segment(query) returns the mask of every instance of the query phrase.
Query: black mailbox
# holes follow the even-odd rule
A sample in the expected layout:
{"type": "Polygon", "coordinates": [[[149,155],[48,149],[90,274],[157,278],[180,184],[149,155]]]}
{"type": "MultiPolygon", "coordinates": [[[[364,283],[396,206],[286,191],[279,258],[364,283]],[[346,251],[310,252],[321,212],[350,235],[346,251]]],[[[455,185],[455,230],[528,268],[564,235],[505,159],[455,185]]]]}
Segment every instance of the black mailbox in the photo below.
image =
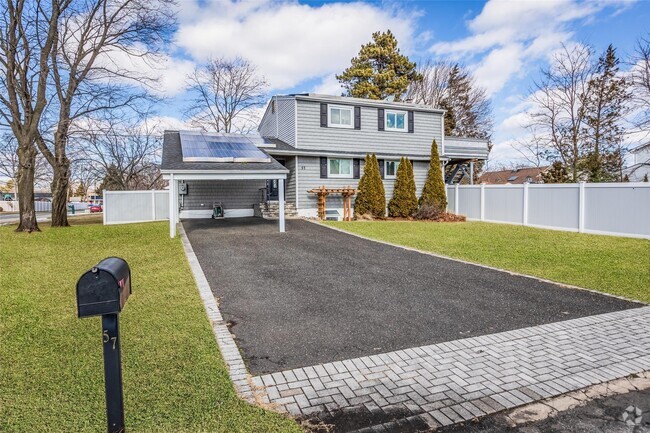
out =
{"type": "Polygon", "coordinates": [[[129,265],[122,258],[110,257],[103,260],[90,270],[86,272],[79,278],[76,288],[77,304],[79,317],[102,316],[102,339],[103,343],[106,407],[108,433],[124,433],[125,429],[123,399],[120,341],[119,332],[119,314],[124,306],[131,292],[131,278],[129,265]]]}
{"type": "Polygon", "coordinates": [[[77,283],[76,289],[78,312],[78,317],[87,317],[121,312],[131,292],[130,270],[128,264],[122,258],[110,257],[105,259],[81,276],[77,283]]]}

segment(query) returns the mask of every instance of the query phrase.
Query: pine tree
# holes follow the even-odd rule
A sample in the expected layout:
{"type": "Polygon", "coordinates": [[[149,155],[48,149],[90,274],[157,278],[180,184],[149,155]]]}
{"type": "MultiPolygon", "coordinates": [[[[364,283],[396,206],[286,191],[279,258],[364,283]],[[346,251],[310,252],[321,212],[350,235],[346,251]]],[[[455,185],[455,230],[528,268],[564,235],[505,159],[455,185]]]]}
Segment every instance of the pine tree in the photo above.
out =
{"type": "Polygon", "coordinates": [[[373,154],[366,156],[364,167],[364,172],[359,182],[359,192],[356,197],[354,207],[354,212],[355,216],[359,216],[369,214],[375,217],[381,218],[385,217],[386,202],[385,197],[385,192],[379,169],[377,157],[373,154]]]}
{"type": "Polygon", "coordinates": [[[79,197],[82,199],[84,198],[87,189],[83,183],[84,182],[80,182],[77,187],[75,191],[75,196],[79,197]]]}
{"type": "Polygon", "coordinates": [[[620,148],[625,131],[621,123],[624,117],[625,106],[631,95],[628,90],[628,84],[625,78],[619,76],[619,61],[614,47],[610,44],[605,52],[598,60],[593,76],[589,79],[586,92],[584,96],[585,128],[587,154],[583,161],[583,167],[587,174],[590,182],[605,182],[617,180],[621,180],[621,171],[623,164],[622,152],[620,148]]]}
{"type": "Polygon", "coordinates": [[[410,61],[407,56],[401,54],[397,47],[398,43],[391,30],[384,32],[375,32],[372,36],[373,41],[362,46],[358,56],[351,59],[351,66],[336,77],[346,90],[348,96],[381,100],[393,95],[398,102],[411,83],[422,78],[416,70],[416,64],[410,61]]]}
{"type": "Polygon", "coordinates": [[[557,183],[567,183],[571,181],[571,179],[564,165],[561,161],[555,161],[547,170],[543,172],[542,176],[544,183],[550,183],[548,184],[557,183]]]}
{"type": "Polygon", "coordinates": [[[442,211],[446,210],[447,204],[446,194],[445,190],[437,144],[434,138],[432,143],[431,152],[430,165],[428,171],[427,178],[422,191],[422,195],[419,201],[419,206],[430,206],[442,211]]]}
{"type": "Polygon", "coordinates": [[[411,162],[406,158],[402,156],[397,170],[393,196],[388,205],[389,216],[394,217],[410,217],[417,211],[418,205],[415,188],[415,183],[413,177],[413,172],[411,162]]]}

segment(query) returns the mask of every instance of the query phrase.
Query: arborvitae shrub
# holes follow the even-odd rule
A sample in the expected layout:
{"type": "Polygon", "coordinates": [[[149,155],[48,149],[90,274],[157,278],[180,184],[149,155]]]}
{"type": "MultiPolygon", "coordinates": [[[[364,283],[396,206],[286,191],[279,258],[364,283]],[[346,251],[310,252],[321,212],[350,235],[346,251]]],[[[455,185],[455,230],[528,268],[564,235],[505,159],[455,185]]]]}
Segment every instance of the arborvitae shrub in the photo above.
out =
{"type": "Polygon", "coordinates": [[[354,207],[354,212],[355,216],[359,216],[369,214],[374,217],[381,218],[385,217],[386,201],[384,188],[379,169],[378,161],[375,155],[366,155],[364,169],[364,173],[359,182],[359,192],[356,197],[354,207]]]}
{"type": "Polygon", "coordinates": [[[411,162],[406,158],[402,156],[397,170],[393,196],[388,205],[389,216],[394,217],[410,217],[417,211],[418,207],[413,171],[411,162]]]}
{"type": "Polygon", "coordinates": [[[422,206],[426,205],[436,207],[442,211],[446,210],[447,202],[445,189],[436,140],[434,138],[431,149],[431,158],[426,181],[422,191],[422,194],[419,200],[419,205],[422,206]]]}

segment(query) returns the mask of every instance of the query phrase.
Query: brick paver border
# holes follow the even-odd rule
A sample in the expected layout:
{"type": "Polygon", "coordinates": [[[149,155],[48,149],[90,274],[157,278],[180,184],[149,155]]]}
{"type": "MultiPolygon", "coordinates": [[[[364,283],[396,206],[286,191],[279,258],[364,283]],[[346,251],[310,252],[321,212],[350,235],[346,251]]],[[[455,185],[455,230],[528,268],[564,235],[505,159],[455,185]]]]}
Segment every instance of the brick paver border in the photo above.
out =
{"type": "Polygon", "coordinates": [[[229,374],[237,393],[244,399],[250,402],[255,402],[253,391],[249,382],[250,376],[237,346],[221,314],[211,289],[184,229],[182,224],[179,224],[179,231],[186,256],[195,279],[200,296],[202,300],[215,337],[221,352],[221,354],[228,368],[229,374]]]}
{"type": "Polygon", "coordinates": [[[342,409],[363,411],[367,416],[399,413],[402,418],[413,423],[424,423],[432,428],[453,424],[626,376],[650,370],[650,306],[471,338],[300,368],[254,377],[253,384],[266,389],[267,395],[261,400],[295,416],[333,416],[342,409]]]}

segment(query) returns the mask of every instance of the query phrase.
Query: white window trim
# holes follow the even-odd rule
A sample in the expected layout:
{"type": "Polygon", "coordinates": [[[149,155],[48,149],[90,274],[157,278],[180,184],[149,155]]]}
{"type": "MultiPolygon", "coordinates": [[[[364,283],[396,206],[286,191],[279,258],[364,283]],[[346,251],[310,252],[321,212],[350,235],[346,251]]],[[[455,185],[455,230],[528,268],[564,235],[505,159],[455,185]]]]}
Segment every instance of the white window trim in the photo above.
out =
{"type": "Polygon", "coordinates": [[[384,115],[385,115],[384,122],[384,127],[385,131],[400,132],[408,132],[408,112],[399,110],[392,110],[386,109],[384,115]],[[404,114],[404,129],[396,128],[392,128],[388,127],[388,123],[387,119],[389,114],[404,114]]]}
{"type": "Polygon", "coordinates": [[[328,158],[327,161],[327,168],[328,178],[344,178],[349,179],[353,178],[354,174],[354,161],[353,159],[345,158],[328,158]],[[331,174],[330,169],[330,160],[349,160],[350,162],[350,171],[349,175],[345,174],[331,174]]]}
{"type": "Polygon", "coordinates": [[[384,163],[384,178],[387,179],[395,179],[400,161],[398,160],[385,160],[384,163]],[[395,164],[395,174],[393,175],[388,175],[388,170],[387,170],[389,162],[394,162],[395,164]]]}
{"type": "Polygon", "coordinates": [[[350,106],[334,105],[328,103],[328,127],[337,128],[350,129],[354,129],[354,107],[350,106]],[[350,111],[350,115],[351,123],[350,125],[334,124],[330,122],[332,118],[331,111],[333,109],[345,110],[350,111]]]}

